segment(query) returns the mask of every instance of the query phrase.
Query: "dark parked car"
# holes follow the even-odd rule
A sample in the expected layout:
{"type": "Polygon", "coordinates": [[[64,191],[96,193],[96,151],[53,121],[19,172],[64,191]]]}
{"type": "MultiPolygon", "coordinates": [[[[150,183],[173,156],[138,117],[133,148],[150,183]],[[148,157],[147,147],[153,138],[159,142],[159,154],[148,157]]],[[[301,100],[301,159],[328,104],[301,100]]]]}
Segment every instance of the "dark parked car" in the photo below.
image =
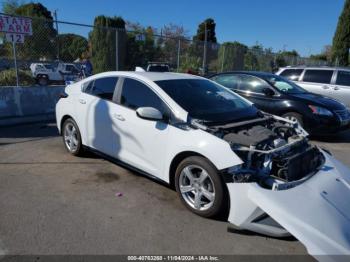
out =
{"type": "Polygon", "coordinates": [[[333,99],[308,92],[296,84],[282,77],[270,73],[260,72],[245,72],[232,72],[217,74],[210,77],[210,79],[236,92],[251,101],[261,110],[272,114],[281,116],[300,123],[309,133],[316,134],[332,133],[347,129],[350,127],[350,112],[343,104],[333,99]]]}

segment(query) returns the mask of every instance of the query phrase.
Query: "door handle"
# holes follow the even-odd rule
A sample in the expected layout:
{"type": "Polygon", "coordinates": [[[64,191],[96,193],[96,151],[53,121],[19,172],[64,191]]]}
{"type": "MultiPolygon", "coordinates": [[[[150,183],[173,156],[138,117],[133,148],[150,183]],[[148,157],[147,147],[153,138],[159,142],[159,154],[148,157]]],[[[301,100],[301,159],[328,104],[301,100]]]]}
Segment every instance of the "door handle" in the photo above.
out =
{"type": "Polygon", "coordinates": [[[118,114],[114,114],[113,117],[121,121],[125,121],[125,119],[122,115],[118,114]]]}
{"type": "Polygon", "coordinates": [[[86,104],[86,101],[83,99],[79,99],[79,103],[84,104],[86,104]]]}
{"type": "Polygon", "coordinates": [[[322,88],[325,89],[329,89],[330,87],[326,85],[323,85],[322,88]]]}

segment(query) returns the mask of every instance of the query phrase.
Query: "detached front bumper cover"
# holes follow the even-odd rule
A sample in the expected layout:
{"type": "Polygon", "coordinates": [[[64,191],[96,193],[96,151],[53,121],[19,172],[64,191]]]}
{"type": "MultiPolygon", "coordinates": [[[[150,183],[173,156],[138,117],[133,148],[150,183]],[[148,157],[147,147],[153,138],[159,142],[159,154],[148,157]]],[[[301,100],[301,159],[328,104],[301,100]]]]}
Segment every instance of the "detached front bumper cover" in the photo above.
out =
{"type": "Polygon", "coordinates": [[[265,189],[254,183],[227,183],[230,196],[231,207],[228,221],[236,227],[274,236],[286,236],[288,232],[294,236],[304,244],[310,254],[316,257],[321,256],[345,255],[350,256],[350,170],[345,166],[330,155],[324,153],[326,161],[322,169],[316,174],[301,184],[289,189],[276,191],[265,189]],[[264,214],[268,214],[269,219],[261,219],[264,214]]]}

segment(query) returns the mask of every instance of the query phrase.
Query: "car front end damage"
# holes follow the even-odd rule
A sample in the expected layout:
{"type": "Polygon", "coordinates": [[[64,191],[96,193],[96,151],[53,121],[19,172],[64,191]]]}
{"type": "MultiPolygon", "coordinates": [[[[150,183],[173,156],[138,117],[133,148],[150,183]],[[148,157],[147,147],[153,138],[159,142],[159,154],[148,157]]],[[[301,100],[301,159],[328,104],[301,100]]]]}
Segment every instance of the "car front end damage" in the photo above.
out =
{"type": "Polygon", "coordinates": [[[206,131],[218,136],[229,143],[233,151],[241,158],[244,163],[221,171],[227,186],[230,200],[230,207],[228,220],[234,228],[253,231],[275,237],[284,237],[292,234],[304,244],[311,255],[350,255],[350,205],[348,199],[350,199],[350,170],[323,150],[309,143],[306,132],[296,123],[272,115],[264,114],[261,118],[221,125],[206,125],[206,131]]]}

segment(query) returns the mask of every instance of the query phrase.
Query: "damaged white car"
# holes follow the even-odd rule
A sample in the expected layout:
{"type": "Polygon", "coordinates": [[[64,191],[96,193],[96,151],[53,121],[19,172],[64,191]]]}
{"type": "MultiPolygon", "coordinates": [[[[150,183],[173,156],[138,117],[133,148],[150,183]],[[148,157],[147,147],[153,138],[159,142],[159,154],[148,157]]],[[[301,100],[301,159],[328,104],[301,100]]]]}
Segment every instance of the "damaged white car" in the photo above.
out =
{"type": "Polygon", "coordinates": [[[63,137],[64,144],[70,153],[78,155],[86,148],[90,148],[120,163],[138,171],[174,185],[184,205],[197,214],[206,217],[216,216],[225,209],[229,209],[228,221],[235,227],[277,237],[293,235],[305,245],[311,255],[350,255],[350,170],[335,159],[328,153],[309,143],[306,132],[296,123],[259,111],[248,101],[229,90],[207,79],[186,74],[139,72],[107,72],[90,77],[67,87],[56,107],[57,125],[63,137]]]}

